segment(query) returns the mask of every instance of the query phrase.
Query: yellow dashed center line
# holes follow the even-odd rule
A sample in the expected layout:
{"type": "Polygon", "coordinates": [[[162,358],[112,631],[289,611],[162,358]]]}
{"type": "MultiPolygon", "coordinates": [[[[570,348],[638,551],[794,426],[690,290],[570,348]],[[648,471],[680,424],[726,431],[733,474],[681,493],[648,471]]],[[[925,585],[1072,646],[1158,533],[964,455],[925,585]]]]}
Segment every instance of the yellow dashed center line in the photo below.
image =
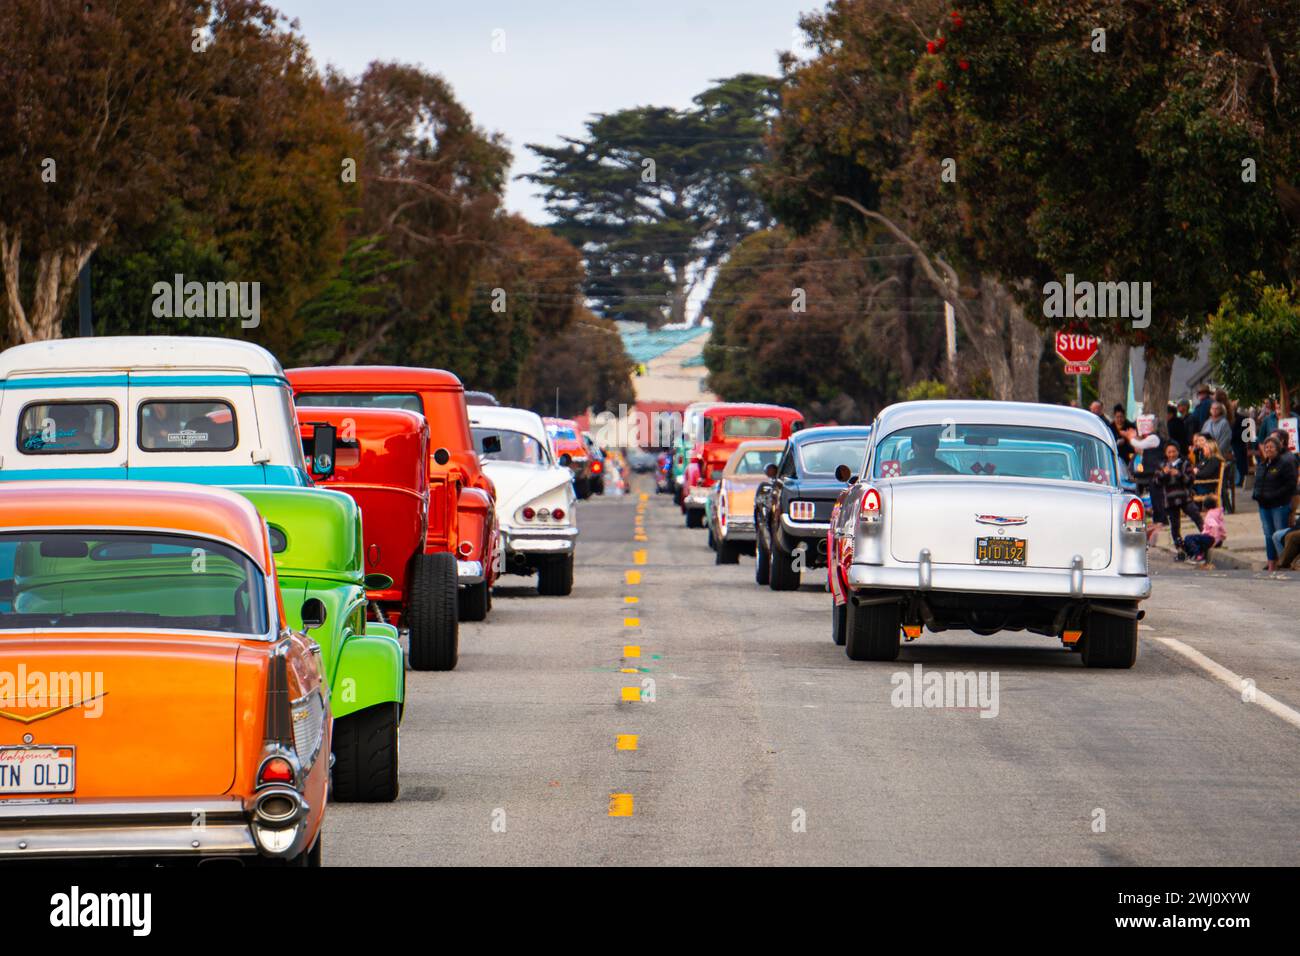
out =
{"type": "Polygon", "coordinates": [[[616,736],[616,749],[622,751],[633,751],[637,750],[638,740],[638,735],[632,734],[620,734],[616,736]]]}
{"type": "Polygon", "coordinates": [[[639,617],[624,617],[624,627],[640,627],[641,622],[639,617]]]}
{"type": "Polygon", "coordinates": [[[638,645],[625,645],[623,649],[623,656],[626,658],[639,658],[641,655],[641,647],[638,645]]]}
{"type": "Polygon", "coordinates": [[[641,698],[641,688],[638,686],[625,686],[621,688],[621,700],[624,702],[640,702],[641,698]]]}
{"type": "Polygon", "coordinates": [[[636,604],[639,602],[639,598],[635,596],[624,596],[624,604],[636,604]]]}
{"type": "Polygon", "coordinates": [[[629,817],[633,816],[634,808],[634,802],[633,795],[628,793],[611,793],[609,801],[609,816],[614,817],[629,817]]]}
{"type": "Polygon", "coordinates": [[[644,565],[647,561],[647,554],[646,549],[638,549],[633,552],[633,562],[637,565],[644,565]]]}
{"type": "Polygon", "coordinates": [[[629,585],[637,585],[641,583],[641,572],[637,571],[629,570],[625,572],[625,582],[629,585]]]}

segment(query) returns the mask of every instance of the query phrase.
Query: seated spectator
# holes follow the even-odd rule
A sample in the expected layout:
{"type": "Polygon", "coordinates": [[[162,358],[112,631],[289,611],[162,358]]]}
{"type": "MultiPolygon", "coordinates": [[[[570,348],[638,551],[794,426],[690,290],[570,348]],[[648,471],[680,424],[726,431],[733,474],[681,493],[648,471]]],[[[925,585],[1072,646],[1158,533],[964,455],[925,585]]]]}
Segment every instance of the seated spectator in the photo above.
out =
{"type": "Polygon", "coordinates": [[[1186,536],[1184,540],[1184,550],[1194,563],[1204,564],[1211,548],[1221,546],[1226,539],[1226,529],[1224,523],[1224,514],[1216,497],[1210,496],[1204,500],[1203,524],[1200,532],[1186,536]]]}
{"type": "Polygon", "coordinates": [[[1193,469],[1195,494],[1210,494],[1220,499],[1223,492],[1220,482],[1223,472],[1224,459],[1217,444],[1211,436],[1204,433],[1194,436],[1192,452],[1190,458],[1193,469]]]}
{"type": "Polygon", "coordinates": [[[1287,569],[1300,570],[1300,527],[1294,527],[1287,530],[1282,540],[1282,546],[1278,563],[1278,569],[1287,569]]]}

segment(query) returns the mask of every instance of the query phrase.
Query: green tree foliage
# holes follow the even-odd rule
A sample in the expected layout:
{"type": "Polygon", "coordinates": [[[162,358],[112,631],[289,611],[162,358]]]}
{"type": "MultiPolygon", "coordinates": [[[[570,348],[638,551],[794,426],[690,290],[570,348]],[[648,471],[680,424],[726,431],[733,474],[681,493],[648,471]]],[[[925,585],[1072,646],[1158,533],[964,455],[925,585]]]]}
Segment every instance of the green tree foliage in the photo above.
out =
{"type": "Polygon", "coordinates": [[[620,404],[631,406],[635,399],[631,383],[632,364],[626,353],[614,322],[582,309],[572,323],[559,334],[539,341],[529,359],[522,386],[513,398],[517,403],[545,415],[555,415],[558,389],[560,415],[567,418],[590,409],[617,411],[620,404]]]}
{"type": "Polygon", "coordinates": [[[763,156],[763,140],[776,104],[776,81],[770,77],[742,74],[719,82],[695,98],[693,108],[640,107],[601,115],[589,122],[583,138],[566,138],[563,147],[528,146],[542,158],[542,172],[527,177],[542,186],[555,231],[582,249],[589,273],[584,292],[604,317],[644,321],[650,326],[683,321],[689,295],[741,237],[770,223],[770,217],[752,185],[753,170],[763,156]]]}
{"type": "Polygon", "coordinates": [[[1240,403],[1255,404],[1272,395],[1280,396],[1282,409],[1289,409],[1291,398],[1300,379],[1300,283],[1287,287],[1267,284],[1262,273],[1253,273],[1242,290],[1226,293],[1218,310],[1208,319],[1211,338],[1211,359],[1219,371],[1222,383],[1240,403]]]}

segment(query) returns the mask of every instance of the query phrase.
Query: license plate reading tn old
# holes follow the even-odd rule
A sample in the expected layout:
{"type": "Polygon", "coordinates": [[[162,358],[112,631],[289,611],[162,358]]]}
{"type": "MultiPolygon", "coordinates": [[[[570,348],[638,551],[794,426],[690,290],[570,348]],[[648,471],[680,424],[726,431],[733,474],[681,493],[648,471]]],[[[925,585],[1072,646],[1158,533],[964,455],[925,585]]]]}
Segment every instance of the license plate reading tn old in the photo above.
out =
{"type": "Polygon", "coordinates": [[[1000,537],[978,537],[976,541],[976,563],[989,565],[1012,566],[1025,566],[1026,562],[1027,544],[1025,539],[1000,537]]]}
{"type": "Polygon", "coordinates": [[[75,748],[67,746],[34,746],[30,747],[0,747],[0,796],[21,794],[74,792],[75,786],[75,748]]]}

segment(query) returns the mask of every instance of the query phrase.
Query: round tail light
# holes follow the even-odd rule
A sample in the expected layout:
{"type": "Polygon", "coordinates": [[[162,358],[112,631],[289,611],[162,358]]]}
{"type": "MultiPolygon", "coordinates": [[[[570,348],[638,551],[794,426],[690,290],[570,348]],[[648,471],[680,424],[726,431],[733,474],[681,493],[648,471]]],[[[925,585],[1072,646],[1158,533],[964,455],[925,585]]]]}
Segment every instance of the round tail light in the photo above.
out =
{"type": "Polygon", "coordinates": [[[551,512],[551,516],[555,521],[560,521],[564,520],[566,513],[562,508],[556,508],[551,512]]]}
{"type": "Polygon", "coordinates": [[[524,520],[533,520],[536,515],[535,510],[531,507],[524,507],[521,513],[524,520]]]}
{"type": "Polygon", "coordinates": [[[462,556],[468,557],[473,551],[473,543],[467,540],[459,543],[458,550],[462,556]]]}

